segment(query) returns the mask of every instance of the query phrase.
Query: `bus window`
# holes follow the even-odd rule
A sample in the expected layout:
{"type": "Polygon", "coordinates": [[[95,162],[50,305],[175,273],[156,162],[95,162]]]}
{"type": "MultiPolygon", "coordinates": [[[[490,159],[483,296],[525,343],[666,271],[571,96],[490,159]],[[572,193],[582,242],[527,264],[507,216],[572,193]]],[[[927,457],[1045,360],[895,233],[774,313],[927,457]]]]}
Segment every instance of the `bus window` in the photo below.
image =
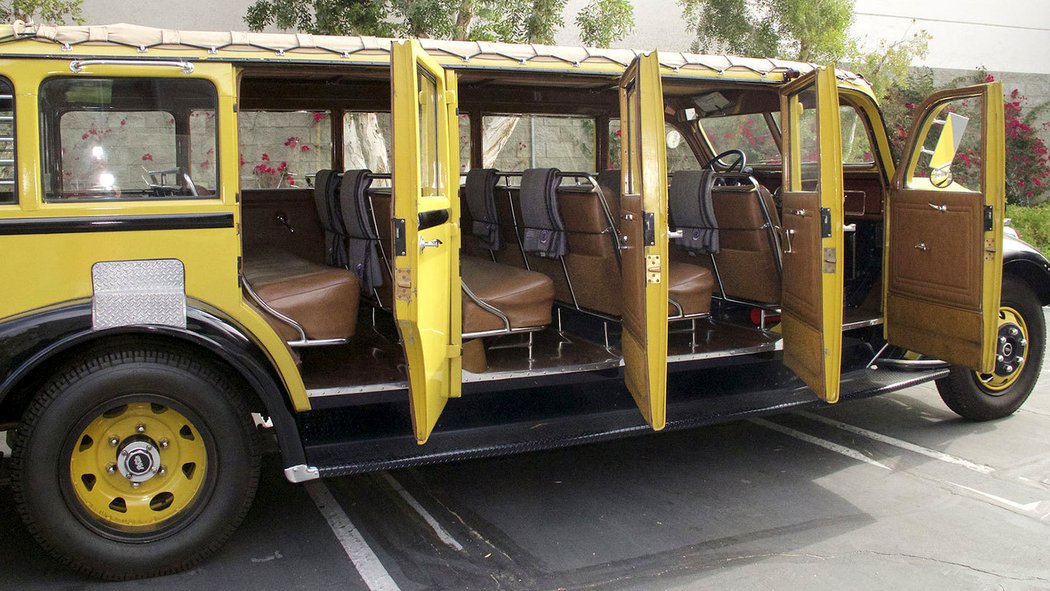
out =
{"type": "Polygon", "coordinates": [[[594,171],[596,164],[596,142],[594,118],[580,116],[486,115],[483,119],[483,164],[487,169],[492,167],[505,171],[517,171],[540,167],[554,167],[566,171],[594,171]]]}
{"type": "Polygon", "coordinates": [[[16,203],[15,144],[14,99],[14,93],[12,85],[8,80],[0,78],[0,204],[16,203]]]}
{"type": "Polygon", "coordinates": [[[332,163],[331,113],[327,111],[300,111],[242,111],[239,115],[240,180],[243,188],[273,189],[304,188],[308,186],[307,179],[321,169],[330,168],[332,163]]]}
{"type": "Polygon", "coordinates": [[[45,157],[43,174],[46,200],[87,199],[142,199],[212,197],[217,185],[217,148],[214,118],[217,106],[217,91],[209,81],[198,79],[137,78],[53,78],[42,82],[40,89],[40,115],[45,157]],[[192,113],[205,118],[211,113],[212,124],[194,125],[192,113]],[[195,130],[202,131],[202,137],[192,137],[195,130]]]}

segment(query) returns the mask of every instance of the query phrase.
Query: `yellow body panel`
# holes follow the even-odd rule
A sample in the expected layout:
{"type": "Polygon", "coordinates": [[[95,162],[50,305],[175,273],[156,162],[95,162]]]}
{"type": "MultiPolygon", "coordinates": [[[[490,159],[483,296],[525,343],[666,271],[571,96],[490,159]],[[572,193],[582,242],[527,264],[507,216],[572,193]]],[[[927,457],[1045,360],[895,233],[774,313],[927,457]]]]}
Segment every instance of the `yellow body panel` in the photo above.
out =
{"type": "Polygon", "coordinates": [[[668,325],[668,267],[669,263],[668,222],[668,195],[664,106],[658,53],[654,51],[636,59],[620,80],[620,111],[622,126],[621,161],[624,167],[622,192],[625,210],[640,197],[640,209],[632,220],[625,219],[620,223],[634,226],[634,232],[629,230],[622,235],[637,238],[643,234],[636,230],[644,224],[643,216],[652,216],[654,244],[627,241],[623,249],[623,350],[626,384],[647,422],[657,431],[666,425],[668,325]]]}
{"type": "Polygon", "coordinates": [[[394,155],[393,182],[395,219],[404,220],[404,254],[394,252],[395,316],[402,339],[408,367],[411,406],[415,435],[420,444],[425,443],[448,399],[460,395],[462,331],[454,329],[461,323],[460,290],[458,270],[459,229],[452,216],[458,214],[458,156],[450,141],[459,135],[449,128],[455,123],[456,97],[440,65],[429,58],[415,40],[394,45],[392,56],[394,155]],[[449,220],[423,230],[419,230],[420,213],[448,210],[449,220]],[[433,95],[421,87],[420,78],[432,80],[436,91],[433,95]],[[425,165],[435,161],[433,169],[425,165]]]}
{"type": "Polygon", "coordinates": [[[784,253],[784,293],[782,307],[785,364],[799,375],[821,399],[833,404],[839,397],[842,351],[844,222],[842,160],[838,87],[834,67],[826,67],[801,78],[782,90],[782,109],[785,165],[784,178],[784,225],[786,233],[796,230],[800,233],[785,244],[795,245],[784,253]],[[816,189],[802,186],[803,161],[800,93],[815,89],[817,134],[816,189]],[[821,229],[821,212],[813,209],[824,210],[830,219],[830,235],[825,236],[821,229]],[[796,280],[811,275],[820,283],[793,284],[796,280]]]}
{"type": "Polygon", "coordinates": [[[19,256],[6,256],[0,268],[0,285],[20,287],[5,290],[0,302],[0,319],[58,303],[92,297],[91,267],[99,261],[157,259],[180,259],[185,267],[186,296],[209,304],[227,314],[258,340],[276,364],[296,410],[309,410],[305,389],[291,352],[264,319],[244,302],[238,280],[237,260],[241,256],[240,211],[237,203],[238,165],[237,127],[234,112],[236,100],[235,70],[230,63],[197,64],[194,72],[188,75],[175,68],[126,64],[89,66],[79,76],[202,78],[214,83],[218,97],[218,128],[219,174],[216,197],[204,199],[46,202],[42,199],[38,99],[37,90],[44,79],[56,76],[74,77],[67,60],[0,60],[0,70],[15,86],[18,204],[0,207],[0,219],[28,219],[109,216],[228,213],[234,215],[234,228],[220,229],[8,235],[0,237],[0,249],[19,256]]]}

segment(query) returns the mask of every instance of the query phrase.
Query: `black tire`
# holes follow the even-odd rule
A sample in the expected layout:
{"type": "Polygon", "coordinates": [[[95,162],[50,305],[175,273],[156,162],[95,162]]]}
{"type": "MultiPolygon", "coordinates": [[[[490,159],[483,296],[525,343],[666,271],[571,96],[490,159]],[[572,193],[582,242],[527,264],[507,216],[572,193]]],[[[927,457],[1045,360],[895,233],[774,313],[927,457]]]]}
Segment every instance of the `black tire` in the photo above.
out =
{"type": "Polygon", "coordinates": [[[1039,377],[1045,351],[1046,339],[1046,328],[1042,305],[1037,296],[1025,282],[1007,274],[1003,281],[1001,306],[1015,309],[1028,327],[1028,348],[1025,362],[1020,369],[1020,374],[1013,383],[1003,390],[994,392],[984,386],[972,370],[956,366],[952,367],[948,376],[936,382],[938,391],[942,399],[951,410],[969,420],[984,421],[1002,418],[1014,413],[1029,397],[1039,377]]]}
{"type": "MultiPolygon", "coordinates": [[[[16,505],[29,531],[45,549],[61,562],[88,576],[116,580],[165,575],[192,567],[220,548],[242,521],[252,502],[258,483],[260,460],[258,437],[242,395],[222,372],[184,352],[144,349],[92,353],[64,367],[37,393],[18,428],[12,451],[12,482],[16,505]],[[127,408],[176,409],[179,418],[190,421],[203,443],[193,443],[206,459],[199,483],[194,483],[188,506],[142,530],[124,531],[91,511],[74,490],[71,459],[85,426],[127,408]]],[[[162,440],[154,449],[171,447],[172,453],[184,443],[162,440]]],[[[95,455],[109,454],[102,447],[115,444],[106,440],[95,455]]],[[[169,478],[174,480],[177,471],[171,469],[169,478]]]]}

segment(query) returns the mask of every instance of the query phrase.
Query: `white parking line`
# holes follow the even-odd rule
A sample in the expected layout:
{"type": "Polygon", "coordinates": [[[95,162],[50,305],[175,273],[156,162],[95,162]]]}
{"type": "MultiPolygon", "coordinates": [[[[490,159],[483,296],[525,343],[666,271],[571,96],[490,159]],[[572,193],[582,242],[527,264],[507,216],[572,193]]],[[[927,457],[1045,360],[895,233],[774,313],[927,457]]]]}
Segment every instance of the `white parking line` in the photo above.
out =
{"type": "Polygon", "coordinates": [[[958,465],[983,474],[989,474],[995,471],[993,467],[977,463],[942,452],[924,447],[905,441],[812,413],[804,411],[794,413],[811,420],[859,435],[896,447],[945,462],[958,465]]]}
{"type": "Polygon", "coordinates": [[[815,437],[788,427],[759,418],[748,419],[752,423],[787,435],[795,438],[824,448],[843,455],[878,467],[883,469],[893,471],[890,467],[870,458],[855,450],[838,444],[815,437]]]}
{"type": "Polygon", "coordinates": [[[371,591],[400,591],[398,586],[338,503],[322,480],[316,480],[303,484],[321,513],[328,523],[356,569],[371,591]]]}
{"type": "Polygon", "coordinates": [[[406,489],[388,472],[384,472],[380,474],[392,488],[402,497],[404,501],[418,513],[434,531],[440,540],[447,545],[458,551],[462,551],[463,547],[406,489]]]}

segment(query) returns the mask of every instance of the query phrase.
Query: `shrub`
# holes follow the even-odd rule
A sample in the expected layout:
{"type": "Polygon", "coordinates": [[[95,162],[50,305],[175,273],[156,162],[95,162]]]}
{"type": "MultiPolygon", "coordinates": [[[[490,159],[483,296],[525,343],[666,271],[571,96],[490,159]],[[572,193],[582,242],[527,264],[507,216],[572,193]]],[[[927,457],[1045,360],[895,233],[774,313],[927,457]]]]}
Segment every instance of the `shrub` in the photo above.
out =
{"type": "Polygon", "coordinates": [[[1008,205],[1006,217],[1012,219],[1011,224],[1017,231],[1021,239],[1038,248],[1050,258],[1050,203],[1037,206],[1008,205]]]}

